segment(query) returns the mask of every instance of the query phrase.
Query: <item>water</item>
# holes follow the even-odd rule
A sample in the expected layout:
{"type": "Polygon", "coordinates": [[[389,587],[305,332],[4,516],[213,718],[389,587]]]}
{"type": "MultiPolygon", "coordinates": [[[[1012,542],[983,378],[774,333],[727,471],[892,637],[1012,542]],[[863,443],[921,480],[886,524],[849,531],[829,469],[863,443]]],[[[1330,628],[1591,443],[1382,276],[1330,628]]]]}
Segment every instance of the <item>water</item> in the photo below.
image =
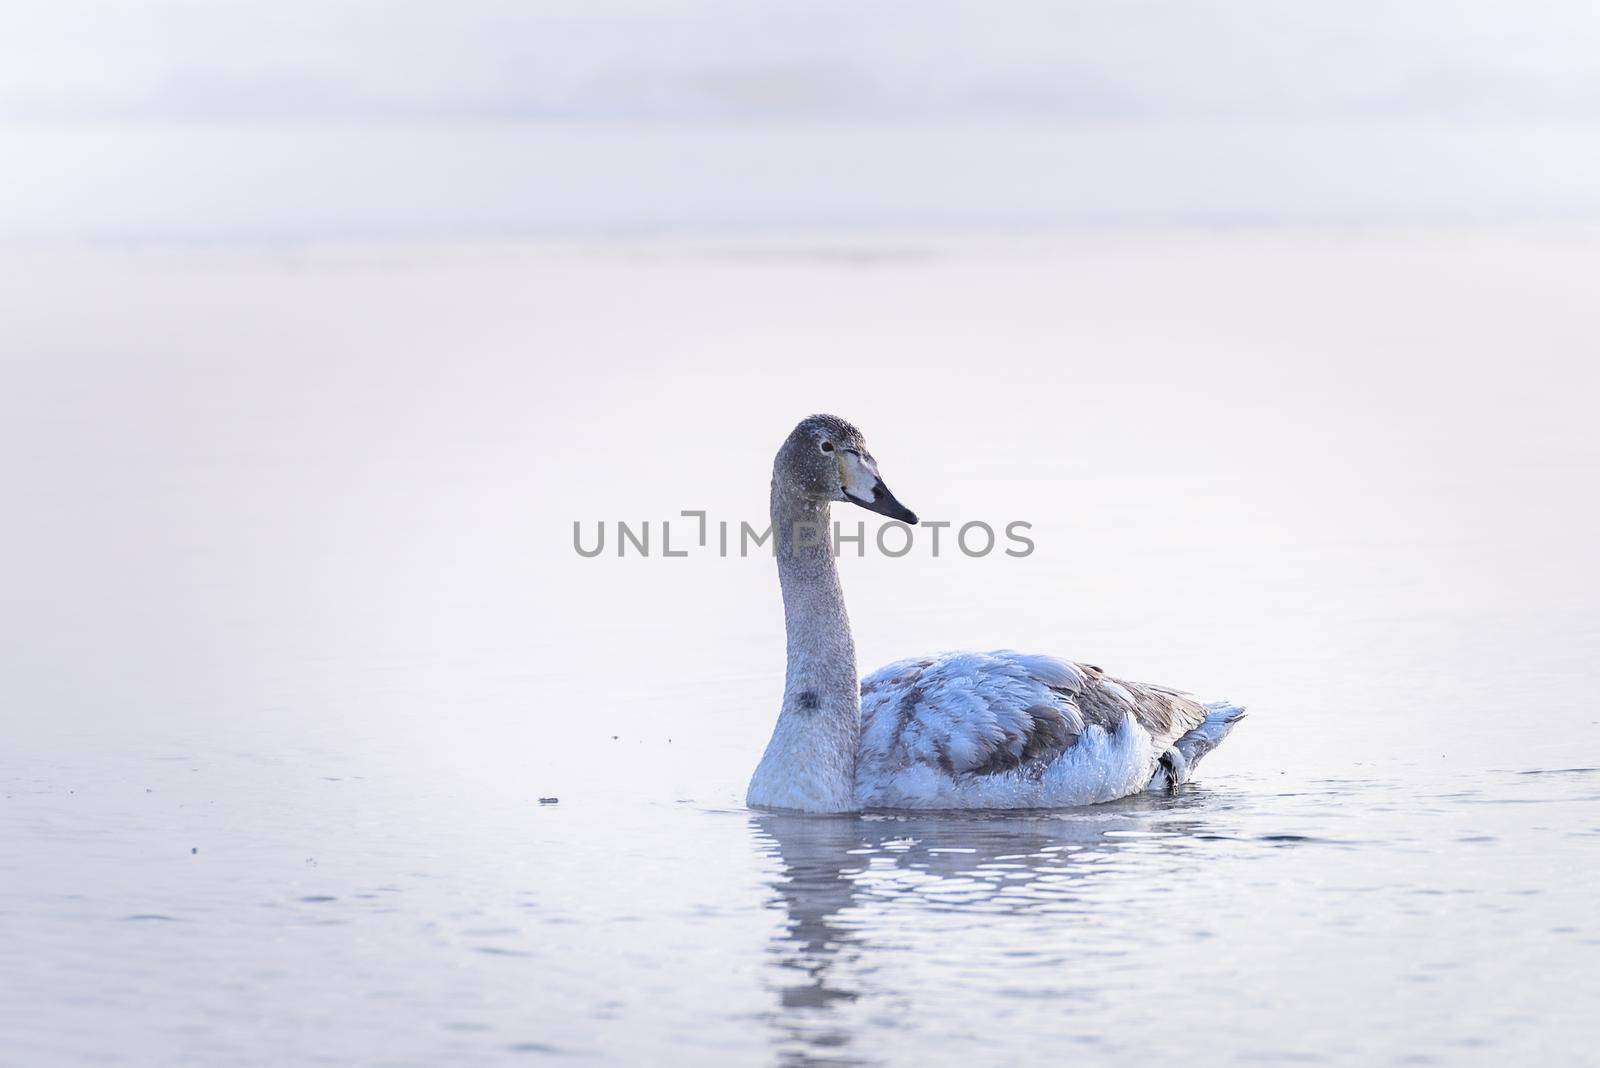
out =
{"type": "Polygon", "coordinates": [[[933,237],[7,254],[0,293],[6,375],[0,438],[7,494],[0,814],[0,1061],[19,1064],[464,1063],[1011,1064],[1180,1057],[1203,1063],[1583,1063],[1593,1055],[1600,845],[1600,715],[1593,710],[1597,526],[1592,232],[1418,231],[1065,235],[1027,242],[933,237]],[[1015,646],[1085,658],[1118,673],[1246,702],[1253,712],[1183,794],[1054,814],[806,819],[749,813],[739,799],[771,724],[782,672],[782,623],[770,559],[577,557],[572,521],[661,520],[704,508],[712,521],[763,518],[770,453],[797,417],[832,408],[862,425],[897,496],[928,518],[1034,523],[1031,557],[848,557],[841,565],[863,665],[941,648],[1015,646]]]}

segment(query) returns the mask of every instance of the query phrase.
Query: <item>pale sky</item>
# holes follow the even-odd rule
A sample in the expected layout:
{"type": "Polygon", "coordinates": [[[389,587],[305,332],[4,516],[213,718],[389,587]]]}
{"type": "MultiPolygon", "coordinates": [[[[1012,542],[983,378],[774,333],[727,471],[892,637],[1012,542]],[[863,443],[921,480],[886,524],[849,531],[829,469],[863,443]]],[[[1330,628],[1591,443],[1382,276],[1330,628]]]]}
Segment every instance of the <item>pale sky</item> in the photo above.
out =
{"type": "Polygon", "coordinates": [[[478,0],[397,4],[383,0],[298,0],[220,4],[210,0],[13,0],[0,13],[0,117],[35,119],[102,117],[418,117],[429,116],[693,118],[844,117],[1409,117],[1600,120],[1600,6],[1586,0],[1355,0],[1318,4],[1295,0],[992,2],[819,0],[733,3],[720,0],[570,0],[536,3],[478,0]]]}
{"type": "Polygon", "coordinates": [[[1148,0],[994,0],[982,4],[934,0],[447,0],[14,0],[0,7],[0,240],[225,240],[880,226],[968,229],[1108,224],[1589,219],[1600,210],[1600,7],[1594,0],[1148,0]]]}

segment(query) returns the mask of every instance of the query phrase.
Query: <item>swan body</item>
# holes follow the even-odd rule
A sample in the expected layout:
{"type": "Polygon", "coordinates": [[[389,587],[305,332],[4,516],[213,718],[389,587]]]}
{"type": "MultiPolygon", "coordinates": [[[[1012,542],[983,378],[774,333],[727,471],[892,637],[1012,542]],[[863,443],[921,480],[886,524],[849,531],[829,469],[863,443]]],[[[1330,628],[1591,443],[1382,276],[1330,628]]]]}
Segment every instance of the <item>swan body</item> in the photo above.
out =
{"type": "Polygon", "coordinates": [[[1205,706],[1174,690],[1113,680],[1095,666],[1005,650],[990,653],[956,653],[889,664],[863,680],[855,799],[862,807],[975,809],[1062,807],[1105,802],[1146,789],[1182,785],[1203,747],[1208,752],[1244,711],[1226,703],[1205,706]],[[1175,742],[1200,731],[1172,753],[1175,742]]]}
{"type": "Polygon", "coordinates": [[[830,502],[844,500],[913,524],[917,518],[888,492],[858,430],[835,416],[812,416],[796,427],[775,459],[771,509],[786,620],[788,668],[783,702],[774,732],[746,794],[751,806],[815,812],[843,812],[871,808],[936,809],[1006,809],[1067,807],[1109,801],[1148,789],[1173,789],[1188,781],[1195,765],[1245,716],[1243,708],[1224,702],[1204,704],[1179,691],[1113,679],[1096,666],[1006,650],[984,653],[951,653],[890,663],[857,683],[855,655],[830,539],[830,502]]]}

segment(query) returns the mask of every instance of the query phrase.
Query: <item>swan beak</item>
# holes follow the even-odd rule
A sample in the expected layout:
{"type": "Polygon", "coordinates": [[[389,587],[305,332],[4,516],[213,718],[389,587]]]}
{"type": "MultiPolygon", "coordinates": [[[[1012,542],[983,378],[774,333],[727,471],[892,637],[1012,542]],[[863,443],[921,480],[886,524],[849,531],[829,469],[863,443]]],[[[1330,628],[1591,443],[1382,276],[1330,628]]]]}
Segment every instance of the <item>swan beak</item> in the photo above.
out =
{"type": "Polygon", "coordinates": [[[842,450],[840,457],[840,470],[844,498],[869,510],[912,525],[918,522],[917,516],[894,497],[878,474],[875,462],[853,450],[842,450]]]}
{"type": "Polygon", "coordinates": [[[877,478],[871,488],[871,500],[863,499],[847,490],[844,494],[848,500],[869,510],[911,525],[918,524],[918,517],[894,497],[882,480],[877,478]]]}

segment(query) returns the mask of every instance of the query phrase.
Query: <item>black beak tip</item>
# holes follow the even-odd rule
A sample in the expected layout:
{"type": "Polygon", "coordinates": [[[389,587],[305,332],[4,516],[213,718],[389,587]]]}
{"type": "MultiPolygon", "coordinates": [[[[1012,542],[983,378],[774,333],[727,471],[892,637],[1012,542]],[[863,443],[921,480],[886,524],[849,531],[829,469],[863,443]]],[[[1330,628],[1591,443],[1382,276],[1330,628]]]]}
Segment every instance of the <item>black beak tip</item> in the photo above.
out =
{"type": "Polygon", "coordinates": [[[919,521],[917,515],[898,501],[880,482],[875,488],[872,501],[865,501],[846,492],[845,498],[868,510],[909,525],[916,525],[919,521]]]}

